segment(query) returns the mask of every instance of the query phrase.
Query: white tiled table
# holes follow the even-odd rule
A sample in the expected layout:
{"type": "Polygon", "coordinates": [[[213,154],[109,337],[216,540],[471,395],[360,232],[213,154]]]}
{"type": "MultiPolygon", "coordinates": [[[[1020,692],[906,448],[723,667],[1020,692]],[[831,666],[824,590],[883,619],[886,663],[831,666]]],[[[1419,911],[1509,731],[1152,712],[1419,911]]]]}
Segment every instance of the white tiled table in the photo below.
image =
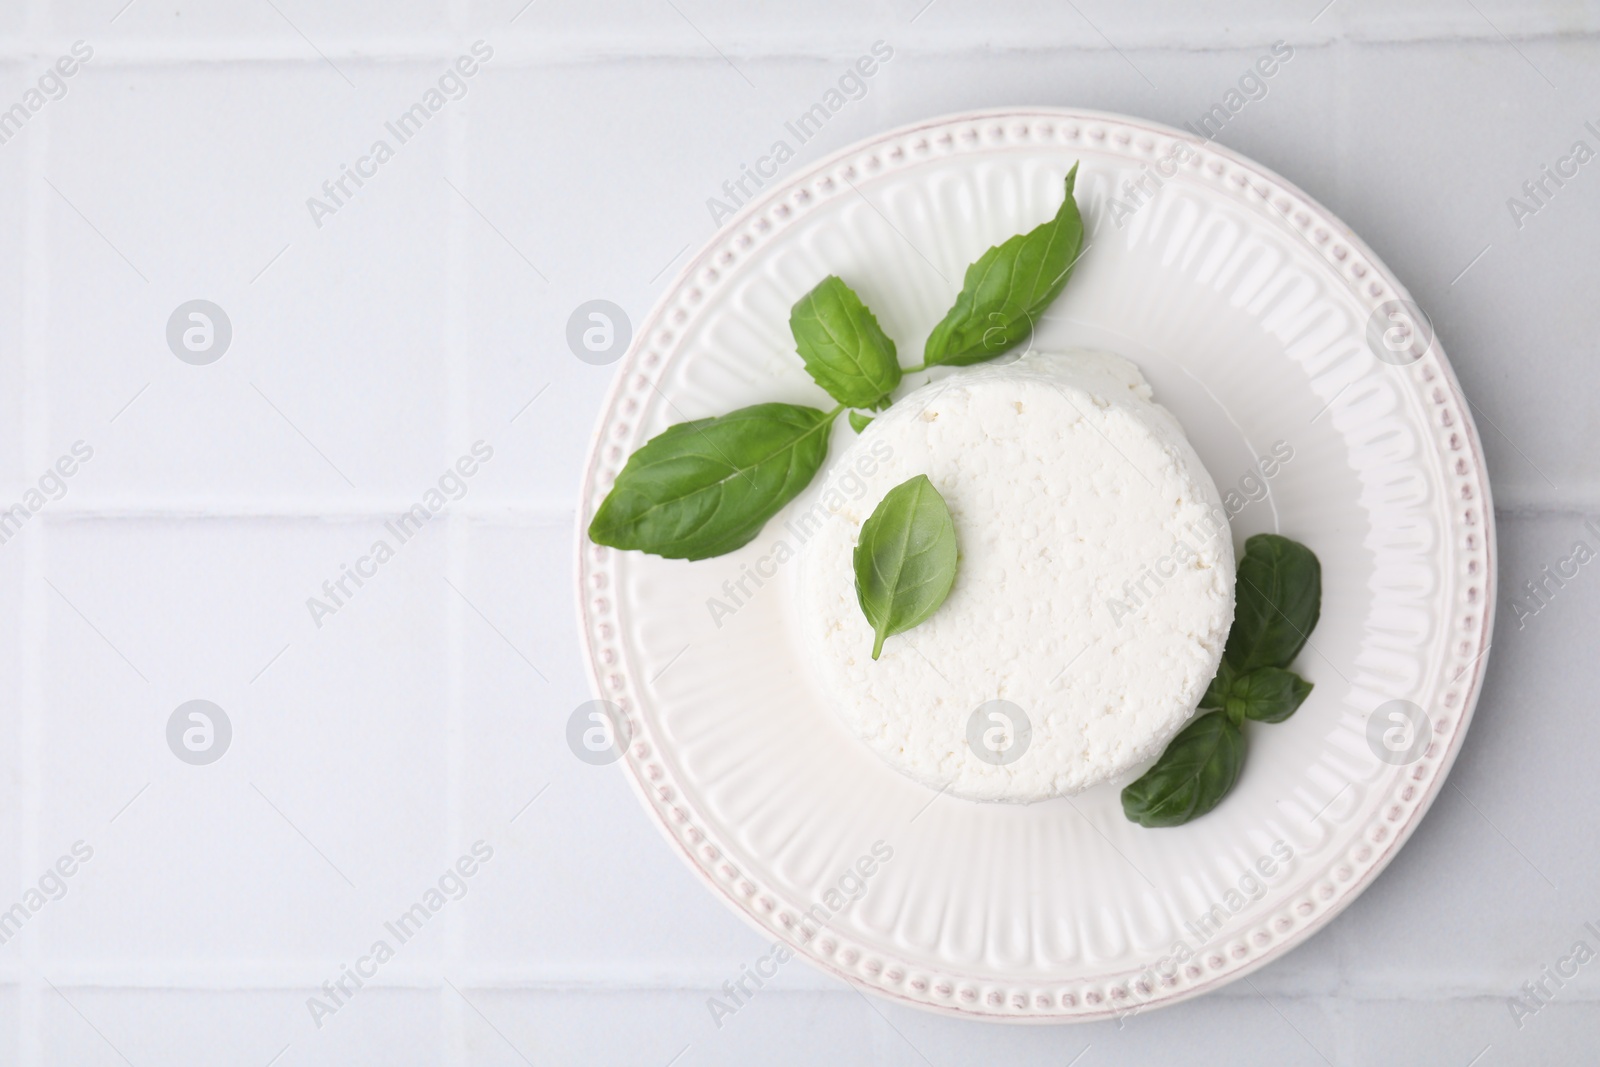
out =
{"type": "Polygon", "coordinates": [[[952,1064],[1576,1064],[1600,1058],[1600,961],[1588,964],[1518,1029],[1506,1000],[1600,925],[1600,657],[1593,651],[1600,582],[1588,567],[1524,625],[1504,610],[1477,719],[1445,791],[1401,857],[1353,907],[1304,948],[1218,995],[1109,1026],[1021,1029],[962,1023],[874,1003],[799,965],[718,1030],[704,1001],[764,944],[695,882],[648,823],[616,769],[582,765],[563,743],[567,714],[587,697],[570,597],[573,490],[609,369],[580,363],[564,345],[566,318],[581,301],[605,297],[640,319],[676,265],[715,228],[706,204],[877,40],[895,54],[784,172],[872,132],[946,111],[1009,104],[1085,105],[1180,124],[1206,111],[1276,39],[1295,56],[1220,136],[1324,201],[1369,242],[1430,311],[1480,419],[1496,490],[1505,600],[1569,549],[1600,505],[1596,356],[1600,162],[1590,163],[1519,229],[1506,201],[1600,122],[1600,5],[1505,0],[999,3],[855,0],[751,9],[728,0],[182,0],[12,0],[0,7],[0,111],[81,39],[94,55],[0,150],[0,499],[9,507],[80,439],[94,454],[0,553],[0,909],[82,840],[94,853],[0,951],[0,1064],[952,1064]],[[466,889],[320,1029],[305,1002],[480,838],[495,849],[466,889]],[[495,450],[466,491],[319,627],[304,603],[480,438],[495,450]],[[480,38],[495,51],[454,99],[319,228],[305,205],[480,38]],[[195,697],[224,707],[235,732],[225,760],[196,769],[167,749],[167,716],[195,697]],[[230,349],[209,367],[180,362],[164,339],[172,309],[198,296],[222,306],[234,327],[230,349]]]}

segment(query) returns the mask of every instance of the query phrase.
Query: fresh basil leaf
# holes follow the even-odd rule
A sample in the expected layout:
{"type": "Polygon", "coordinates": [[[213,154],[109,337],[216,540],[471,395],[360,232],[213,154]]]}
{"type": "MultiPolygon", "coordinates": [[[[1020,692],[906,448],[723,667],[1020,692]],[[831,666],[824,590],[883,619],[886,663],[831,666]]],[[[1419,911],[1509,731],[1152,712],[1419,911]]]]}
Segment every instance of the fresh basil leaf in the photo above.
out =
{"type": "Polygon", "coordinates": [[[872,312],[839,277],[830,275],[793,305],[789,324],[799,353],[810,376],[838,402],[848,407],[875,408],[883,404],[902,378],[894,343],[882,330],[872,312]]]}
{"type": "Polygon", "coordinates": [[[1083,245],[1083,226],[1074,193],[1077,164],[1066,175],[1064,199],[1054,219],[988,250],[966,270],[963,288],[951,309],[930,334],[925,345],[924,366],[946,365],[961,366],[992,359],[1025,340],[1046,308],[1062,292],[1083,245]]]}
{"type": "Polygon", "coordinates": [[[1219,710],[1225,707],[1234,674],[1225,660],[1219,663],[1217,673],[1197,706],[1204,710],[1219,710]]]}
{"type": "Polygon", "coordinates": [[[1285,668],[1304,645],[1320,614],[1320,563],[1306,546],[1277,535],[1264,534],[1250,537],[1237,569],[1235,616],[1217,673],[1198,704],[1203,713],[1181,731],[1152,768],[1122,791],[1124,815],[1145,827],[1178,826],[1212,810],[1235,785],[1242,768],[1245,750],[1244,720],[1279,723],[1295,713],[1314,686],[1285,668]]]}
{"type": "Polygon", "coordinates": [[[1275,534],[1257,534],[1246,541],[1246,551],[1237,568],[1235,616],[1224,648],[1224,659],[1235,673],[1242,674],[1263,666],[1287,667],[1301,650],[1320,615],[1321,572],[1318,558],[1304,545],[1275,534]]]}
{"type": "Polygon", "coordinates": [[[1205,713],[1191,722],[1171,741],[1156,764],[1122,791],[1121,798],[1125,817],[1145,827],[1168,827],[1180,825],[1211,811],[1236,784],[1244,762],[1245,740],[1242,730],[1222,711],[1205,713]]]}
{"type": "Polygon", "coordinates": [[[1261,667],[1232,679],[1226,700],[1226,709],[1230,718],[1237,724],[1246,718],[1267,723],[1280,723],[1294,713],[1312,690],[1313,685],[1290,671],[1274,667],[1261,667]]]}
{"type": "Polygon", "coordinates": [[[890,490],[863,525],[853,559],[858,601],[876,636],[871,658],[878,659],[886,638],[910,629],[929,618],[946,599],[955,578],[958,555],[953,520],[945,500],[925,475],[917,475],[890,490]]]}
{"type": "Polygon", "coordinates": [[[849,424],[858,435],[873,421],[873,418],[855,411],[850,411],[847,416],[849,424]]]}
{"type": "Polygon", "coordinates": [[[725,415],[673,425],[632,454],[590,524],[589,537],[596,543],[616,548],[639,550],[669,558],[699,560],[730,552],[754,539],[768,519],[805,488],[825,461],[834,412],[780,403],[768,403],[740,409],[725,415]]]}

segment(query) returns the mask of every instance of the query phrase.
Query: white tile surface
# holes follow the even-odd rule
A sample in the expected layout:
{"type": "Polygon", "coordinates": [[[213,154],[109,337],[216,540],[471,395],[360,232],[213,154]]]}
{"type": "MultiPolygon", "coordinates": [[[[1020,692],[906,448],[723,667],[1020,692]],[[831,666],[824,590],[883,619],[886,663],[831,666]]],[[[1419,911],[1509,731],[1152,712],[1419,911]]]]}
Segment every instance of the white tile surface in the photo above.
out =
{"type": "Polygon", "coordinates": [[[567,567],[573,551],[571,522],[534,526],[475,521],[467,531],[458,586],[472,604],[462,604],[461,821],[470,831],[504,843],[470,908],[462,913],[461,952],[479,968],[544,983],[565,975],[650,981],[679,971],[722,980],[758,952],[761,942],[707,893],[652,826],[638,815],[638,802],[614,767],[587,765],[574,758],[565,741],[568,718],[590,695],[580,672],[576,636],[560,614],[571,597],[567,567]]]}
{"type": "Polygon", "coordinates": [[[50,130],[49,179],[52,275],[79,283],[53,289],[48,326],[51,426],[63,440],[117,438],[84,488],[89,503],[123,505],[155,499],[340,502],[400,497],[423,487],[446,462],[446,370],[437,356],[444,340],[449,187],[444,184],[448,115],[434,118],[361,188],[318,229],[305,203],[385,134],[384,124],[433,83],[437,64],[350,65],[363,79],[357,91],[307,65],[95,67],[92,60],[50,130]],[[198,297],[219,304],[232,324],[232,342],[218,363],[196,367],[175,359],[166,342],[167,319],[180,304],[198,297]]]}
{"type": "MultiPolygon", "coordinates": [[[[30,159],[29,131],[25,128],[0,147],[0,193],[12,207],[0,219],[0,245],[15,252],[0,261],[0,485],[7,496],[12,496],[30,476],[25,473],[32,458],[26,454],[27,380],[23,355],[29,339],[29,323],[25,313],[30,292],[29,276],[23,251],[29,247],[28,174],[30,159]]],[[[22,63],[0,65],[0,77],[8,87],[22,82],[29,68],[22,63]]]]}
{"type": "Polygon", "coordinates": [[[1578,253],[1580,236],[1600,224],[1600,197],[1591,194],[1587,167],[1518,230],[1506,203],[1581,138],[1596,148],[1600,140],[1583,128],[1589,119],[1600,129],[1600,109],[1591,104],[1600,78],[1600,51],[1593,40],[1530,41],[1520,46],[1528,61],[1500,45],[1366,45],[1349,49],[1342,72],[1349,90],[1343,123],[1351,150],[1340,154],[1338,212],[1392,266],[1431,315],[1477,412],[1498,504],[1600,500],[1595,468],[1579,444],[1595,426],[1596,411],[1584,390],[1562,387],[1581,373],[1591,335],[1570,301],[1571,294],[1593,284],[1594,260],[1578,253]],[[1357,116],[1392,111],[1396,100],[1405,100],[1405,122],[1371,122],[1356,129],[1357,116]],[[1459,87],[1470,82],[1482,109],[1463,109],[1459,87]],[[1456,279],[1486,247],[1482,260],[1456,279]],[[1561,89],[1553,89],[1539,76],[1541,71],[1561,89]]]}
{"type": "Polygon", "coordinates": [[[290,1065],[389,1064],[421,1067],[444,1062],[443,1015],[436,992],[365,988],[323,1020],[320,1030],[312,1024],[303,993],[277,992],[267,994],[217,990],[156,991],[133,988],[78,987],[57,982],[40,1004],[40,1050],[45,1062],[102,1065],[161,1063],[269,1063],[290,1065]]]}
{"type": "Polygon", "coordinates": [[[0,889],[14,900],[79,839],[95,854],[0,953],[0,1064],[1009,1063],[1586,1063],[1600,1014],[1600,963],[1588,966],[1519,1030],[1506,1001],[1600,922],[1592,702],[1600,581],[1586,569],[1524,625],[1504,606],[1478,718],[1449,786],[1391,870],[1313,942],[1220,995],[1102,1027],[1013,1029],[934,1018],[867,1000],[797,963],[719,1030],[705,1000],[764,946],[676,861],[615,769],[584,766],[565,748],[565,720],[587,696],[571,609],[572,491],[610,369],[581,363],[565,346],[566,320],[583,300],[614,300],[635,324],[714,223],[706,202],[877,39],[896,54],[785,173],[871,132],[945,111],[1022,102],[1100,107],[1179,125],[1209,108],[1273,40],[1293,44],[1296,56],[1219,138],[1295,181],[1351,224],[1428,307],[1479,416],[1499,505],[1504,597],[1568,550],[1600,503],[1592,366],[1600,173],[1590,165],[1518,229],[1505,201],[1600,119],[1600,5],[1549,2],[1043,3],[891,0],[755,8],[722,0],[221,2],[35,0],[0,6],[0,111],[78,39],[96,54],[0,151],[0,489],[10,502],[80,439],[95,452],[0,559],[0,889]],[[306,999],[350,965],[478,839],[495,854],[368,985],[317,1028],[306,999]],[[480,439],[495,450],[454,501],[318,627],[306,605],[480,439]],[[495,56],[319,228],[306,205],[480,38],[495,56]],[[223,706],[235,731],[228,754],[203,768],[174,759],[163,732],[176,705],[199,696],[223,706]],[[197,296],[224,307],[234,330],[229,352],[209,367],[181,363],[166,346],[168,316],[197,296]]]}
{"type": "MultiPolygon", "coordinates": [[[[22,872],[34,814],[28,808],[29,784],[34,775],[33,741],[20,710],[32,697],[22,676],[24,630],[21,609],[0,615],[0,676],[6,680],[0,684],[0,792],[0,839],[7,847],[0,849],[0,885],[11,887],[26,880],[22,872]]],[[[0,599],[19,608],[25,602],[27,533],[0,546],[0,599]]]]}
{"type": "Polygon", "coordinates": [[[0,1028],[0,1054],[14,1062],[20,1058],[20,1041],[21,1031],[19,1005],[19,990],[15,985],[0,986],[0,1028]]]}
{"type": "Polygon", "coordinates": [[[47,5],[42,21],[49,36],[93,35],[120,42],[169,47],[191,43],[246,42],[257,50],[288,48],[313,60],[330,45],[361,40],[378,41],[405,36],[440,35],[447,27],[447,4],[442,0],[350,0],[337,4],[319,4],[306,0],[273,0],[272,4],[240,5],[221,0],[200,0],[180,3],[173,0],[68,0],[47,5]]]}
{"type": "MultiPolygon", "coordinates": [[[[841,62],[762,59],[740,63],[742,74],[713,56],[710,60],[607,61],[577,66],[487,66],[475,95],[466,102],[461,191],[484,217],[458,204],[462,235],[454,336],[464,380],[466,423],[502,446],[490,498],[568,509],[600,401],[612,372],[577,360],[565,343],[567,318],[585,301],[605,298],[623,307],[640,324],[657,295],[715,228],[705,202],[783,135],[783,120],[819,95],[839,74],[841,62]],[[582,166],[529,169],[527,160],[538,157],[583,160],[582,166]],[[541,101],[538,121],[530,121],[528,101],[541,101]]],[[[832,120],[784,169],[790,174],[881,126],[879,96],[870,90],[832,120]]]]}
{"type": "Polygon", "coordinates": [[[82,874],[84,889],[35,919],[44,952],[75,964],[107,959],[207,963],[233,958],[283,961],[340,956],[364,943],[366,929],[409,902],[455,854],[445,835],[444,709],[447,705],[442,529],[425,528],[318,629],[303,602],[381,532],[379,522],[88,520],[67,522],[49,532],[47,627],[39,867],[80,837],[97,850],[82,874]],[[198,697],[221,705],[232,726],[232,748],[215,764],[192,768],[167,749],[166,722],[178,705],[198,697]]]}

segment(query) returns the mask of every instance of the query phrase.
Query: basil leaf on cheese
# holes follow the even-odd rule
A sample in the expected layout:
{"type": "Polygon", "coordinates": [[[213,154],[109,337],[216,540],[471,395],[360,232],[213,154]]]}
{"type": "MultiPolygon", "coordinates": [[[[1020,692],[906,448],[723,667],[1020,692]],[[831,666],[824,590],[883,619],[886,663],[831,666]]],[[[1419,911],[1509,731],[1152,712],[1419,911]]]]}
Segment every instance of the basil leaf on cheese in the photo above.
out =
{"type": "Polygon", "coordinates": [[[1082,248],[1084,228],[1074,194],[1077,164],[1066,175],[1064,199],[1054,219],[989,249],[967,269],[962,290],[948,313],[929,335],[924,349],[924,366],[963,366],[994,358],[1027,339],[1044,310],[1062,292],[1082,248]]]}
{"type": "Polygon", "coordinates": [[[740,409],[725,415],[673,425],[632,454],[588,527],[592,542],[616,548],[640,550],[668,558],[698,560],[727,553],[750,542],[773,515],[807,486],[826,459],[830,427],[839,409],[830,412],[782,403],[768,403],[740,409]]]}
{"type": "Polygon", "coordinates": [[[1223,711],[1205,713],[1191,722],[1172,740],[1156,764],[1122,791],[1121,799],[1125,817],[1147,828],[1178,826],[1210,812],[1236,784],[1244,762],[1246,746],[1243,731],[1223,711]]]}
{"type": "Polygon", "coordinates": [[[894,344],[856,293],[837,276],[829,275],[792,307],[790,326],[799,353],[810,376],[838,402],[848,407],[872,409],[886,404],[889,395],[900,383],[902,374],[894,344]]]}
{"type": "Polygon", "coordinates": [[[859,434],[865,430],[868,425],[873,421],[872,417],[851,410],[847,416],[849,424],[854,431],[859,434]]]}
{"type": "Polygon", "coordinates": [[[1224,648],[1224,660],[1235,673],[1246,673],[1262,666],[1286,668],[1301,650],[1320,615],[1321,572],[1318,558],[1304,545],[1276,534],[1259,534],[1247,539],[1245,554],[1237,566],[1235,616],[1224,648]]]}
{"type": "Polygon", "coordinates": [[[865,522],[853,557],[858,603],[875,632],[872,659],[878,659],[886,638],[913,628],[931,616],[946,599],[955,578],[958,556],[953,520],[945,500],[925,475],[918,475],[890,490],[865,522]]]}

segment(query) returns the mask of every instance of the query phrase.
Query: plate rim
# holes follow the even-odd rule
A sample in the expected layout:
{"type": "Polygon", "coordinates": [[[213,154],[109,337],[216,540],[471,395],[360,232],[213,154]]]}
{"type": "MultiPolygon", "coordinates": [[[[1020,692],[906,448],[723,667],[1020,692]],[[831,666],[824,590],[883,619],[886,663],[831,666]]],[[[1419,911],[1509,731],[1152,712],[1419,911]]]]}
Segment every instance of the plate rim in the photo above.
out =
{"type": "MultiPolygon", "coordinates": [[[[1124,151],[1141,134],[1147,141],[1182,142],[1197,154],[1196,166],[1270,201],[1285,224],[1291,223],[1363,304],[1375,307],[1384,299],[1414,302],[1392,271],[1348,225],[1291,181],[1229,147],[1151,120],[1102,110],[1047,106],[1011,106],[953,112],[890,128],[841,147],[783,181],[771,183],[711,234],[662,290],[632,338],[600,405],[581,476],[574,522],[574,582],[582,651],[593,697],[610,701],[606,676],[629,667],[609,668],[600,663],[597,634],[605,600],[587,587],[592,567],[617,551],[589,544],[586,529],[596,503],[606,434],[633,378],[645,378],[652,367],[658,376],[670,362],[643,360],[651,340],[697,274],[705,273],[713,286],[722,274],[712,261],[741,235],[741,248],[761,244],[744,231],[760,220],[771,238],[828,196],[816,193],[845,162],[924,133],[961,131],[981,144],[954,153],[1012,148],[1004,127],[1022,123],[1028,137],[1034,124],[1076,125],[1072,139],[1097,151],[1124,151]],[[1000,137],[985,141],[982,126],[1000,137]]],[[[618,764],[653,824],[704,885],[763,936],[776,938],[817,968],[855,988],[912,1007],[952,1017],[1018,1024],[1052,1024],[1101,1021],[1173,1005],[1219,989],[1282,957],[1323,929],[1371,885],[1409,840],[1437,798],[1461,750],[1479,700],[1493,644],[1498,588],[1498,543],[1492,495],[1482,443],[1465,395],[1435,330],[1415,366],[1427,362],[1445,396],[1434,406],[1447,406],[1464,444],[1455,450],[1470,461],[1474,509],[1484,563],[1475,627],[1461,634],[1476,653],[1448,686],[1470,671],[1446,745],[1436,760],[1416,799],[1361,874],[1333,888],[1333,894],[1304,921],[1239,962],[1229,961],[1182,988],[1155,992],[1139,1003],[1048,995],[1043,1009],[1029,996],[1020,1009],[1003,996],[970,997],[971,987],[994,983],[947,972],[948,986],[938,999],[931,981],[919,995],[883,984],[891,963],[902,972],[936,969],[890,955],[872,977],[817,950],[821,935],[806,941],[755,913],[762,888],[736,896],[734,882],[751,884],[746,871],[719,880],[710,868],[721,860],[720,849],[702,860],[673,826],[668,811],[683,815],[670,768],[651,761],[652,739],[642,733],[640,716],[628,711],[629,743],[618,764]]],[[[1452,503],[1447,534],[1462,533],[1475,524],[1452,503]]],[[[1409,389],[1425,402],[1423,386],[1411,382],[1409,389]]],[[[1453,622],[1464,610],[1456,604],[1446,615],[1453,622]]],[[[1263,920],[1239,936],[1255,934],[1266,925],[1263,920]]],[[[767,913],[776,916],[767,890],[767,913]]]]}

